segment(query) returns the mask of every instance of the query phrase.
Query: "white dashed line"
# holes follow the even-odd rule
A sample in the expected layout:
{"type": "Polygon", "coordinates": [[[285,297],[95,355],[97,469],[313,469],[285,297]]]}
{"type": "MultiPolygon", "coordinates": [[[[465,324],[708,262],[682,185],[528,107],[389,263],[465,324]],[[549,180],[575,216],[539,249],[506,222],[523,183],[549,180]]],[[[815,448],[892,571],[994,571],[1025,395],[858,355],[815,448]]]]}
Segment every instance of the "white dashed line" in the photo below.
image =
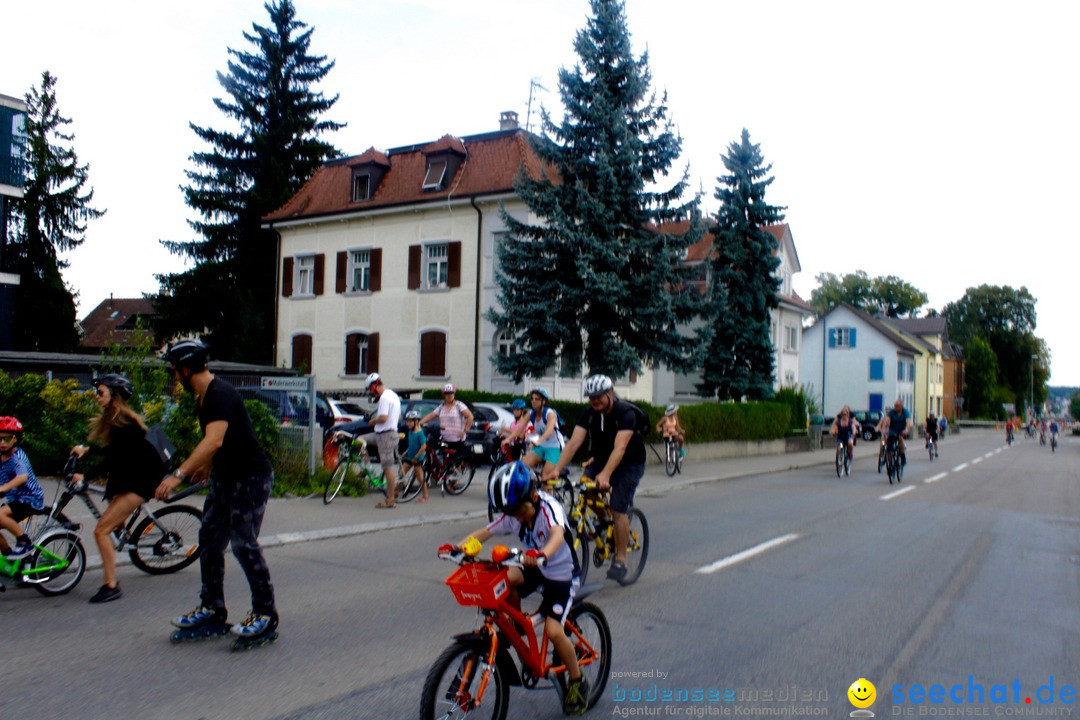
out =
{"type": "Polygon", "coordinates": [[[989,452],[984,455],[983,454],[983,458],[990,459],[995,453],[1000,451],[991,451],[993,452],[989,452]]]}
{"type": "Polygon", "coordinates": [[[959,472],[967,468],[968,467],[968,463],[962,463],[952,469],[952,472],[959,472]]]}
{"type": "Polygon", "coordinates": [[[974,465],[979,463],[983,461],[984,458],[980,457],[971,461],[971,464],[974,465]]]}
{"type": "Polygon", "coordinates": [[[780,545],[790,542],[799,538],[800,534],[790,534],[778,537],[717,561],[709,565],[699,567],[695,572],[699,574],[711,574],[744,561],[780,545]]]}
{"type": "Polygon", "coordinates": [[[885,500],[889,500],[904,494],[911,491],[916,488],[913,486],[908,486],[882,496],[878,499],[885,500]]]}
{"type": "Polygon", "coordinates": [[[924,483],[928,484],[936,482],[946,477],[948,473],[943,472],[938,474],[924,480],[924,483]]]}

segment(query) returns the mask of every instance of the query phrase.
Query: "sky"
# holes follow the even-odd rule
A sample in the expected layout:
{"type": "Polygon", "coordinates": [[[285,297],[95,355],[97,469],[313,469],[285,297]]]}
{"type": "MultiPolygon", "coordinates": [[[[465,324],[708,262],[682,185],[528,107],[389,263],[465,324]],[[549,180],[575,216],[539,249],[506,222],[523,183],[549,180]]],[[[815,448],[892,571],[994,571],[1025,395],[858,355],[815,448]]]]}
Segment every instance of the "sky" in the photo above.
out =
{"type": "MultiPolygon", "coordinates": [[[[626,0],[626,11],[635,56],[647,51],[654,89],[666,99],[684,146],[675,173],[687,166],[707,213],[715,212],[717,178],[724,173],[722,157],[745,127],[773,170],[767,201],[784,206],[803,270],[794,279],[796,291],[808,300],[820,273],[896,275],[928,294],[928,308],[940,309],[980,284],[1026,286],[1037,300],[1037,334],[1050,346],[1052,385],[1080,386],[1080,341],[1072,299],[1079,252],[1069,210],[1080,196],[1080,141],[1076,76],[1080,63],[1080,4],[1071,1],[913,0],[903,3],[785,0],[626,0]]],[[[95,205],[108,213],[90,224],[83,246],[66,254],[65,281],[77,292],[80,318],[109,296],[132,297],[158,290],[155,274],[183,270],[182,260],[168,254],[158,241],[194,239],[181,190],[192,152],[204,150],[188,123],[225,130],[230,124],[212,102],[223,94],[216,75],[227,70],[227,48],[250,50],[242,33],[269,22],[261,0],[191,0],[183,4],[123,0],[5,3],[0,59],[0,94],[22,97],[47,69],[57,77],[58,108],[69,118],[80,163],[89,163],[95,205]]],[[[294,0],[298,19],[315,29],[310,50],[337,63],[317,89],[340,100],[326,117],[348,125],[327,139],[347,155],[496,130],[501,111],[513,110],[536,131],[540,106],[561,117],[556,73],[577,63],[572,41],[590,14],[587,0],[294,0]]]]}

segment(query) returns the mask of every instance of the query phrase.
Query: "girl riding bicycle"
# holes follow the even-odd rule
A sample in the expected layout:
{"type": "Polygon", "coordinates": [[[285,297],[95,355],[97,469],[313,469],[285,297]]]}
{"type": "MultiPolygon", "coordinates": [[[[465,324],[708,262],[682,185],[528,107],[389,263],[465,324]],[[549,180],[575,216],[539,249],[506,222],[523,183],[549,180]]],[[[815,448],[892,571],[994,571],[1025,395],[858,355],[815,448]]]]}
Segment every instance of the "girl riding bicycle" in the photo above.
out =
{"type": "Polygon", "coordinates": [[[658,434],[665,439],[674,438],[681,455],[685,457],[685,451],[683,447],[685,439],[685,432],[681,425],[678,415],[678,405],[670,404],[665,410],[665,415],[656,423],[656,430],[658,434]]]}
{"type": "MultiPolygon", "coordinates": [[[[104,583],[89,602],[102,603],[118,599],[122,594],[117,581],[115,546],[112,534],[123,525],[133,511],[152,497],[166,470],[158,452],[147,440],[145,420],[126,402],[135,394],[133,384],[125,377],[115,374],[106,374],[92,380],[101,412],[90,421],[89,441],[102,447],[108,479],[104,497],[109,503],[94,529],[94,536],[101,555],[104,583]]],[[[71,452],[81,459],[91,449],[85,445],[77,445],[71,452]]],[[[77,483],[82,483],[83,475],[77,472],[72,479],[77,483]]]]}
{"type": "Polygon", "coordinates": [[[568,686],[564,701],[564,714],[577,715],[586,711],[589,694],[588,682],[581,674],[574,647],[563,626],[571,608],[576,590],[577,565],[566,536],[567,520],[564,509],[553,497],[538,489],[534,474],[519,460],[501,467],[489,481],[489,502],[501,515],[486,526],[475,531],[460,544],[467,554],[476,555],[481,543],[495,535],[516,535],[526,547],[522,568],[509,567],[508,577],[520,600],[542,586],[542,600],[538,612],[545,616],[545,632],[567,669],[568,686]]]}

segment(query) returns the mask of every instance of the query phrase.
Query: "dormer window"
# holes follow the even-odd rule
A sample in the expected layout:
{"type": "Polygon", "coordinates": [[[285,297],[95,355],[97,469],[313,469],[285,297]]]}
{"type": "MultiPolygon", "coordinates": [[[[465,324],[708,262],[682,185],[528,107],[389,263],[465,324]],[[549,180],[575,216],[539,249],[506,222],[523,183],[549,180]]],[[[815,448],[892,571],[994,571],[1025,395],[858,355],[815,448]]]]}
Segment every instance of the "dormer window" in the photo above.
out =
{"type": "Polygon", "coordinates": [[[422,187],[425,190],[430,190],[441,189],[446,173],[448,162],[446,157],[429,158],[427,170],[422,187]]]}
{"type": "Polygon", "coordinates": [[[352,194],[352,202],[362,202],[370,199],[371,195],[371,178],[370,173],[357,173],[353,175],[352,194]]]}

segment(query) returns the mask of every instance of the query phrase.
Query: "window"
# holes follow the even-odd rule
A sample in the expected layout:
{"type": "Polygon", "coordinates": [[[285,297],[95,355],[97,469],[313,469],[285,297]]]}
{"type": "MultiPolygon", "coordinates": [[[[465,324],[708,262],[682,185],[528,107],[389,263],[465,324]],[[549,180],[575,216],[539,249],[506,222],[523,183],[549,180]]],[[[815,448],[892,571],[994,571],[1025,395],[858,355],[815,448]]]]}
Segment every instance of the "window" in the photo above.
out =
{"type": "Polygon", "coordinates": [[[829,329],[829,347],[834,348],[852,348],[856,347],[856,328],[852,327],[841,327],[839,328],[833,328],[829,329]]]}
{"type": "Polygon", "coordinates": [[[446,333],[436,330],[421,332],[420,339],[420,377],[446,377],[445,359],[446,355],[446,333]]]}
{"type": "Polygon", "coordinates": [[[448,271],[449,267],[448,248],[447,244],[438,244],[425,246],[425,256],[424,260],[425,270],[424,275],[426,288],[443,288],[448,286],[448,271]]]}
{"type": "MultiPolygon", "coordinates": [[[[505,331],[501,331],[494,337],[494,349],[497,356],[503,358],[515,355],[518,351],[516,339],[513,335],[505,331]]],[[[495,373],[499,375],[498,369],[495,369],[495,373]]]]}
{"type": "Polygon", "coordinates": [[[364,292],[370,290],[370,281],[371,277],[370,272],[370,252],[367,250],[354,250],[349,252],[348,279],[349,277],[347,290],[350,292],[364,292]]]}
{"type": "Polygon", "coordinates": [[[358,202],[369,200],[370,198],[371,177],[368,173],[354,175],[353,179],[352,202],[358,202]]]}
{"type": "Polygon", "coordinates": [[[869,361],[869,381],[884,381],[884,360],[881,358],[871,358],[869,361]]]}
{"type": "Polygon", "coordinates": [[[878,393],[871,393],[869,396],[869,403],[868,410],[871,412],[882,412],[884,405],[884,399],[882,394],[878,393]]]}
{"type": "Polygon", "coordinates": [[[913,362],[908,364],[908,380],[914,383],[915,379],[915,363],[913,362]]]}
{"type": "Polygon", "coordinates": [[[785,350],[792,352],[798,352],[798,327],[787,325],[785,328],[785,350]]]}
{"type": "Polygon", "coordinates": [[[345,360],[344,375],[349,376],[364,375],[378,370],[378,345],[379,337],[378,333],[367,334],[360,332],[346,333],[345,340],[345,360]]]}
{"type": "Polygon", "coordinates": [[[304,256],[295,258],[295,267],[293,293],[295,295],[314,295],[315,256],[304,256]]]}
{"type": "Polygon", "coordinates": [[[292,340],[291,357],[291,367],[300,370],[305,373],[312,373],[312,336],[309,334],[298,334],[293,336],[292,340]]]}
{"type": "Polygon", "coordinates": [[[904,381],[905,373],[905,363],[902,361],[898,361],[898,365],[897,380],[901,382],[904,381]]]}
{"type": "Polygon", "coordinates": [[[422,187],[425,190],[440,189],[445,176],[448,162],[444,157],[439,159],[429,159],[427,170],[422,187]]]}

